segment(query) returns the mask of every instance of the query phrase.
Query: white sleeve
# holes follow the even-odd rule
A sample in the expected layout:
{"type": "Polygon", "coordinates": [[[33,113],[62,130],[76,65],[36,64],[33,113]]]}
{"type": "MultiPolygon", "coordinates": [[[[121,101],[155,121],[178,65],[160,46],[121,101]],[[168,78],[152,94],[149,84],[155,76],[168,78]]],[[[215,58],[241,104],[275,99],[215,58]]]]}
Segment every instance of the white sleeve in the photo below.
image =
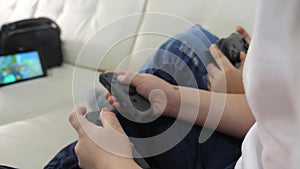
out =
{"type": "MultiPolygon", "coordinates": [[[[256,155],[261,157],[261,161],[244,161],[242,157],[239,162],[240,166],[246,166],[246,163],[261,163],[261,168],[268,169],[299,168],[300,152],[300,64],[300,0],[261,0],[256,19],[253,37],[245,65],[244,72],[244,78],[245,90],[248,101],[256,120],[256,131],[259,139],[257,144],[261,144],[261,149],[256,155]]],[[[243,154],[243,156],[247,154],[246,150],[243,154]]]]}

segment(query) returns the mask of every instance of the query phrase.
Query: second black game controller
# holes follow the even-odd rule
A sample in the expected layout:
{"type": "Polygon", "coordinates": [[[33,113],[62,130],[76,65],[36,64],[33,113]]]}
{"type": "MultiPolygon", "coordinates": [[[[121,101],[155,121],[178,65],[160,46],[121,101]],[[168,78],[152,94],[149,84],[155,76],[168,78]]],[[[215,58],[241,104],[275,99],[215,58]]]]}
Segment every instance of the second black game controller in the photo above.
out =
{"type": "MultiPolygon", "coordinates": [[[[242,35],[236,33],[232,33],[229,37],[225,38],[223,38],[217,41],[216,44],[223,53],[235,67],[239,67],[241,61],[240,58],[240,52],[244,52],[247,53],[249,45],[248,44],[245,39],[242,35]]],[[[209,50],[206,53],[206,58],[211,59],[213,59],[209,50]]],[[[215,62],[215,60],[210,61],[213,62],[219,67],[215,62]]]]}
{"type": "Polygon", "coordinates": [[[142,121],[144,117],[146,117],[151,114],[152,114],[152,110],[150,102],[142,96],[136,91],[135,87],[131,85],[127,85],[123,84],[116,79],[118,75],[110,72],[108,73],[104,73],[100,74],[99,79],[100,83],[115,97],[120,104],[121,108],[120,111],[118,108],[118,111],[122,113],[124,115],[130,115],[131,119],[131,120],[135,121],[140,122],[142,121]]]}

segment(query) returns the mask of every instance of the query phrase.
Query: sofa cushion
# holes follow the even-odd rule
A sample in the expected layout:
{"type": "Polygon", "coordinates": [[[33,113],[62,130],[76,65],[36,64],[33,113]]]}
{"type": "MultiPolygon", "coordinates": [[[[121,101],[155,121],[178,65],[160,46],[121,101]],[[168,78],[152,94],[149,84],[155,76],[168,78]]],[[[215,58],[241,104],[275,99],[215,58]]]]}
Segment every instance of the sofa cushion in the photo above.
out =
{"type": "Polygon", "coordinates": [[[34,117],[29,119],[23,120],[0,126],[0,164],[3,165],[13,166],[18,168],[27,169],[33,169],[42,168],[62,147],[77,139],[76,138],[76,134],[68,122],[68,117],[69,113],[72,108],[72,104],[68,104],[68,105],[49,111],[45,114],[34,117]]]}
{"type": "MultiPolygon", "coordinates": [[[[135,13],[143,12],[144,4],[144,0],[127,0],[123,1],[109,0],[104,0],[100,1],[96,0],[87,1],[83,0],[66,0],[64,9],[57,20],[63,31],[62,34],[62,38],[64,41],[63,46],[65,61],[69,63],[75,64],[82,48],[85,45],[92,45],[93,49],[101,52],[106,52],[106,49],[100,48],[101,43],[99,43],[95,46],[91,43],[88,40],[95,35],[99,31],[113,23],[115,19],[135,13]]],[[[108,61],[100,65],[91,65],[91,63],[95,63],[94,60],[98,60],[98,57],[90,56],[86,56],[85,62],[77,62],[77,65],[91,68],[104,70],[115,68],[122,58],[120,56],[128,55],[131,51],[131,47],[134,42],[134,38],[129,41],[125,41],[126,44],[121,44],[126,47],[118,47],[118,50],[114,50],[105,56],[108,61]]],[[[105,39],[109,43],[116,43],[113,37],[119,37],[128,31],[136,33],[138,30],[139,23],[142,18],[137,18],[126,24],[128,26],[119,26],[117,30],[104,35],[100,33],[98,38],[105,39]]]]}
{"type": "Polygon", "coordinates": [[[95,71],[72,66],[65,63],[62,67],[50,69],[47,77],[27,81],[2,87],[0,91],[0,126],[6,124],[16,121],[22,120],[41,115],[69,105],[78,106],[87,105],[87,96],[90,91],[94,89],[99,89],[103,88],[97,80],[99,73],[95,71]]]}

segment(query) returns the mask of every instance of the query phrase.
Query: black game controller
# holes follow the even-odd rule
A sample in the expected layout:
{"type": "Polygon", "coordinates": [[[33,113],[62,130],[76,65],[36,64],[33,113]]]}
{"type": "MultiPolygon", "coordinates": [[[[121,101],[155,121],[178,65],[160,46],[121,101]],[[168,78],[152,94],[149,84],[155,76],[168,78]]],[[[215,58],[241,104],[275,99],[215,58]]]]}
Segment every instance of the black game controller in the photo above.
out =
{"type": "Polygon", "coordinates": [[[100,83],[114,96],[115,96],[117,100],[120,104],[121,109],[119,110],[118,108],[118,111],[125,114],[125,115],[128,114],[132,117],[134,121],[140,121],[145,117],[151,114],[152,114],[152,110],[151,105],[149,101],[139,94],[137,92],[134,86],[130,85],[126,85],[121,83],[116,79],[118,75],[110,72],[108,73],[104,73],[100,74],[99,79],[100,83]]]}
{"type": "Polygon", "coordinates": [[[89,120],[87,121],[89,121],[99,126],[102,126],[102,123],[100,119],[99,120],[99,115],[100,111],[94,111],[86,113],[85,117],[89,120]]]}
{"type": "MultiPolygon", "coordinates": [[[[240,52],[244,52],[247,53],[249,45],[248,44],[245,39],[242,35],[236,33],[232,33],[229,37],[220,39],[216,43],[219,48],[223,53],[230,61],[234,66],[238,68],[240,64],[241,60],[240,59],[240,52]]],[[[206,52],[206,58],[213,58],[209,50],[207,51],[206,52]]],[[[215,60],[214,59],[210,62],[214,62],[216,66],[220,67],[216,64],[215,60]]]]}

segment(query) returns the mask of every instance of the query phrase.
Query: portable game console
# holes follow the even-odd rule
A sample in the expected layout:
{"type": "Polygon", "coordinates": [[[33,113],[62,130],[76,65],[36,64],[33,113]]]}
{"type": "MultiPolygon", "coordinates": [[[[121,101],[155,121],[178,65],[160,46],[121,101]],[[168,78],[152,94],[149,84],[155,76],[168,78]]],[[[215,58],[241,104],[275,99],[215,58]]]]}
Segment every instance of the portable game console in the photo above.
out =
{"type": "Polygon", "coordinates": [[[0,55],[0,87],[3,86],[7,85],[37,78],[46,76],[46,72],[43,65],[42,64],[39,54],[37,51],[26,51],[28,52],[14,53],[0,55]]]}

